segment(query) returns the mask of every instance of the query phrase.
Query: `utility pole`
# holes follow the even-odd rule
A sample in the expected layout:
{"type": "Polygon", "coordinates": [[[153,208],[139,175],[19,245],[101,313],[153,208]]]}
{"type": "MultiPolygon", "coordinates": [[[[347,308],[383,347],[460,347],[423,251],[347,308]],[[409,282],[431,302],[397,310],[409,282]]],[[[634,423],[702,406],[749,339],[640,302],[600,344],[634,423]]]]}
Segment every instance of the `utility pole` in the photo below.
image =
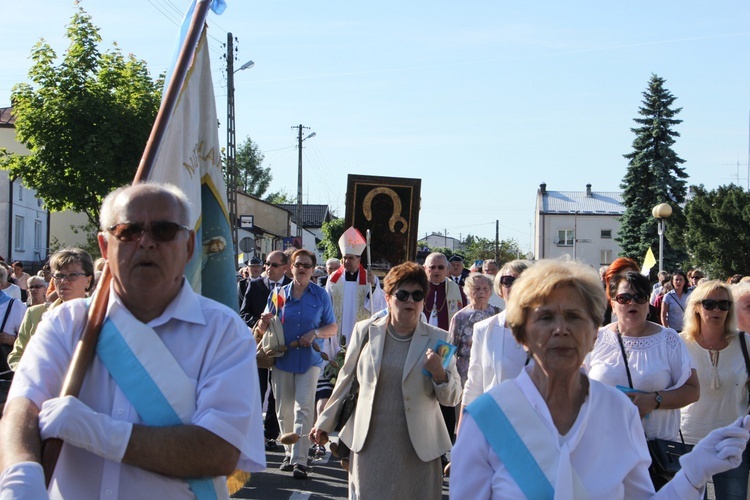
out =
{"type": "Polygon", "coordinates": [[[496,228],[495,249],[495,260],[499,262],[499,220],[496,220],[496,228]]]}
{"type": "Polygon", "coordinates": [[[234,66],[233,64],[235,56],[232,33],[227,33],[227,50],[226,54],[227,64],[227,147],[226,155],[227,161],[227,195],[229,214],[229,221],[231,226],[234,255],[234,266],[236,267],[238,258],[237,197],[236,145],[234,87],[234,66]]]}
{"type": "Polygon", "coordinates": [[[311,127],[304,127],[301,123],[300,125],[291,127],[293,129],[298,128],[298,179],[297,202],[296,216],[297,230],[297,237],[302,238],[302,198],[303,194],[302,187],[302,143],[305,139],[315,136],[314,132],[303,139],[302,135],[303,129],[308,129],[311,127]]]}

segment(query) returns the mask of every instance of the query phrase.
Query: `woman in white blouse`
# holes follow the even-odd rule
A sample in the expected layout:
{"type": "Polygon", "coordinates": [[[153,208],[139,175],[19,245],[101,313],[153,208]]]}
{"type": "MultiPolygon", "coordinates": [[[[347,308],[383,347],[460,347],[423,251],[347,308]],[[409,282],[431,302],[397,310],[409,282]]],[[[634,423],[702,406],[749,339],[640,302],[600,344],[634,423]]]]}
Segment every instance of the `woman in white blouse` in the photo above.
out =
{"type": "MultiPolygon", "coordinates": [[[[686,309],[684,327],[682,334],[699,377],[701,388],[701,398],[681,411],[681,425],[685,441],[690,444],[696,443],[714,429],[727,425],[746,413],[749,400],[747,367],[740,340],[745,340],[745,346],[750,346],[750,336],[737,331],[735,307],[730,286],[717,280],[700,283],[691,293],[686,309]]],[[[716,499],[746,499],[748,475],[750,468],[750,452],[745,451],[741,465],[737,468],[714,476],[713,480],[716,499]]]]}
{"type": "MultiPolygon", "coordinates": [[[[600,329],[594,348],[587,363],[590,378],[614,387],[618,386],[624,390],[638,409],[647,439],[662,439],[679,441],[680,414],[679,409],[698,400],[700,393],[698,378],[685,344],[675,331],[646,320],[649,310],[648,298],[651,286],[647,278],[636,271],[625,271],[609,281],[609,289],[613,311],[618,321],[600,329]],[[631,375],[632,386],[628,376],[628,367],[631,375]]],[[[657,489],[664,483],[657,477],[652,476],[657,489]]]]}

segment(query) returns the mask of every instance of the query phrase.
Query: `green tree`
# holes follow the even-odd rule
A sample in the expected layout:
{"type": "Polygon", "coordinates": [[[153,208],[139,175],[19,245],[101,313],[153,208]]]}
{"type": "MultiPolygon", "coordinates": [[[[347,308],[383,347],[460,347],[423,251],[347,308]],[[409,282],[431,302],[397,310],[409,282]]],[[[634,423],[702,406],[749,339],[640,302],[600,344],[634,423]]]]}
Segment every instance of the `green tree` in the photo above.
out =
{"type": "Polygon", "coordinates": [[[339,239],[346,229],[344,218],[339,218],[328,222],[324,222],[321,228],[324,237],[318,246],[323,252],[324,259],[340,257],[340,252],[338,244],[339,239]]]}
{"type": "MultiPolygon", "coordinates": [[[[257,198],[261,198],[266,192],[272,180],[272,176],[270,167],[266,168],[262,167],[264,156],[260,150],[258,144],[252,141],[250,137],[246,137],[245,141],[237,148],[235,161],[237,170],[236,188],[248,194],[257,198]]],[[[225,171],[227,162],[226,158],[223,163],[225,171]]],[[[226,176],[225,172],[225,181],[229,184],[226,176]]]]}
{"type": "Polygon", "coordinates": [[[702,185],[692,188],[696,195],[685,205],[686,229],[686,244],[691,257],[691,264],[705,270],[712,278],[723,279],[737,273],[746,274],[750,266],[750,254],[747,250],[750,246],[750,193],[733,184],[708,191],[702,185]]]}
{"type": "MultiPolygon", "coordinates": [[[[471,266],[475,260],[495,259],[495,241],[487,238],[478,237],[468,234],[462,243],[464,250],[454,252],[461,254],[464,258],[465,264],[467,268],[471,266]]],[[[520,249],[516,240],[512,239],[507,239],[498,241],[498,261],[501,267],[505,263],[518,258],[521,253],[520,249]]]]}
{"type": "Polygon", "coordinates": [[[50,210],[57,211],[69,209],[85,213],[92,223],[98,223],[98,211],[103,197],[115,188],[128,183],[132,180],[159,106],[162,82],[152,80],[144,61],[136,60],[132,54],[125,58],[117,46],[102,55],[96,47],[101,38],[89,15],[80,6],[66,29],[70,44],[61,63],[55,65],[56,53],[44,40],[40,40],[31,51],[32,66],[29,72],[30,83],[16,84],[11,92],[11,100],[15,115],[17,139],[31,152],[27,157],[6,152],[0,156],[0,168],[9,170],[12,177],[21,178],[25,186],[35,189],[50,210]]]}
{"type": "Polygon", "coordinates": [[[296,204],[297,198],[293,196],[285,190],[282,190],[271,193],[267,195],[264,201],[273,204],[296,204]]]}
{"type": "Polygon", "coordinates": [[[685,202],[687,174],[681,165],[685,161],[678,157],[672,148],[679,133],[672,129],[683,121],[674,117],[682,110],[672,107],[676,98],[664,86],[665,80],[652,74],[639,111],[641,117],[633,120],[639,125],[631,130],[636,136],[633,142],[633,151],[623,156],[628,160],[628,168],[620,186],[623,190],[623,201],[626,209],[620,220],[621,226],[617,240],[622,248],[622,255],[641,261],[650,246],[657,254],[657,225],[651,214],[653,206],[662,203],[669,203],[674,211],[670,218],[665,242],[664,255],[665,268],[670,269],[686,259],[682,235],[684,216],[680,207],[685,202]]]}

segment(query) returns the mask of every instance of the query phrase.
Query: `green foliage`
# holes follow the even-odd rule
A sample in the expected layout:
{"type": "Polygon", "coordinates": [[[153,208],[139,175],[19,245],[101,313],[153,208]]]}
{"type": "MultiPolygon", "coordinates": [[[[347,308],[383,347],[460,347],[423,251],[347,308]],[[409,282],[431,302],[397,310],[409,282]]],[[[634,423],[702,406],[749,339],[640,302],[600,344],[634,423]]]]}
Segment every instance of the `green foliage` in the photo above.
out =
{"type": "Polygon", "coordinates": [[[102,256],[99,246],[97,237],[99,230],[98,224],[94,224],[89,222],[89,223],[82,225],[72,225],[71,228],[74,234],[84,234],[86,238],[86,242],[79,247],[84,250],[95,260],[102,256]]]}
{"type": "Polygon", "coordinates": [[[286,191],[282,189],[282,190],[271,193],[267,196],[264,201],[273,204],[296,204],[297,198],[292,195],[286,191]]]}
{"type": "MultiPolygon", "coordinates": [[[[468,268],[477,260],[495,259],[495,241],[487,238],[478,237],[468,234],[463,243],[464,250],[454,252],[460,254],[464,257],[465,265],[468,268]]],[[[513,239],[506,239],[498,241],[498,262],[500,266],[507,262],[517,259],[519,255],[522,255],[517,241],[513,239]]]]}
{"type": "Polygon", "coordinates": [[[651,213],[653,207],[661,203],[669,203],[674,211],[668,221],[664,252],[665,267],[671,269],[686,258],[682,234],[684,219],[680,206],[685,202],[687,174],[681,164],[685,162],[671,149],[680,134],[672,129],[683,121],[674,118],[682,109],[671,107],[676,99],[664,86],[665,80],[653,74],[638,112],[642,118],[633,119],[639,126],[631,129],[636,136],[633,142],[633,151],[623,156],[628,159],[628,168],[621,184],[626,210],[620,220],[621,226],[617,240],[622,247],[622,255],[641,261],[651,246],[658,259],[658,243],[657,224],[651,213]]]}
{"type": "Polygon", "coordinates": [[[747,250],[750,246],[750,194],[734,184],[727,186],[722,186],[709,192],[702,186],[694,187],[695,197],[688,202],[685,208],[687,244],[692,266],[704,269],[711,277],[723,280],[734,274],[747,274],[750,269],[750,254],[747,250]]]}
{"type": "Polygon", "coordinates": [[[31,57],[33,63],[28,75],[31,83],[16,84],[12,90],[11,99],[16,119],[17,138],[31,153],[27,156],[4,153],[0,159],[0,168],[9,170],[12,177],[21,178],[25,186],[35,189],[50,210],[57,211],[69,209],[86,214],[91,222],[96,223],[102,198],[113,189],[131,181],[137,168],[161,99],[161,79],[152,81],[145,63],[131,55],[125,57],[117,47],[103,54],[96,48],[101,38],[89,15],[80,7],[66,30],[70,44],[61,63],[55,65],[56,52],[42,39],[32,48],[31,57]]]}
{"type": "MultiPolygon", "coordinates": [[[[261,198],[266,192],[272,180],[272,176],[270,167],[266,168],[262,167],[264,156],[260,150],[258,145],[252,141],[250,137],[246,137],[245,141],[237,149],[235,163],[237,169],[236,188],[248,194],[257,198],[261,198]]],[[[224,157],[223,168],[225,171],[225,181],[229,184],[226,174],[226,169],[227,161],[224,157]]]]}
{"type": "Polygon", "coordinates": [[[324,236],[318,246],[323,252],[323,259],[334,258],[341,258],[338,243],[339,239],[346,229],[344,218],[339,218],[328,222],[324,222],[321,228],[321,230],[324,236]]]}

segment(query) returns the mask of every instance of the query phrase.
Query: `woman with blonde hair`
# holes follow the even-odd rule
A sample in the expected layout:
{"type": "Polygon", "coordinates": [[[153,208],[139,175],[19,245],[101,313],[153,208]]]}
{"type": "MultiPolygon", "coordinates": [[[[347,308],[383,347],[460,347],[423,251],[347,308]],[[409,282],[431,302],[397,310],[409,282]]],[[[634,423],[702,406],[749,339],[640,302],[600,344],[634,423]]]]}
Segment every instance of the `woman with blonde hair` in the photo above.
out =
{"type": "MultiPolygon", "coordinates": [[[[728,425],[747,412],[750,394],[748,390],[748,372],[750,361],[746,357],[747,347],[750,343],[750,337],[745,332],[737,332],[735,306],[732,299],[731,286],[718,280],[699,283],[690,295],[685,312],[684,328],[681,335],[686,344],[694,366],[697,370],[701,388],[700,399],[684,408],[681,413],[681,426],[685,442],[689,444],[696,443],[714,429],[728,425]]],[[[741,465],[735,469],[713,476],[716,499],[746,499],[748,476],[750,470],[750,452],[746,449],[741,465]]]]}

